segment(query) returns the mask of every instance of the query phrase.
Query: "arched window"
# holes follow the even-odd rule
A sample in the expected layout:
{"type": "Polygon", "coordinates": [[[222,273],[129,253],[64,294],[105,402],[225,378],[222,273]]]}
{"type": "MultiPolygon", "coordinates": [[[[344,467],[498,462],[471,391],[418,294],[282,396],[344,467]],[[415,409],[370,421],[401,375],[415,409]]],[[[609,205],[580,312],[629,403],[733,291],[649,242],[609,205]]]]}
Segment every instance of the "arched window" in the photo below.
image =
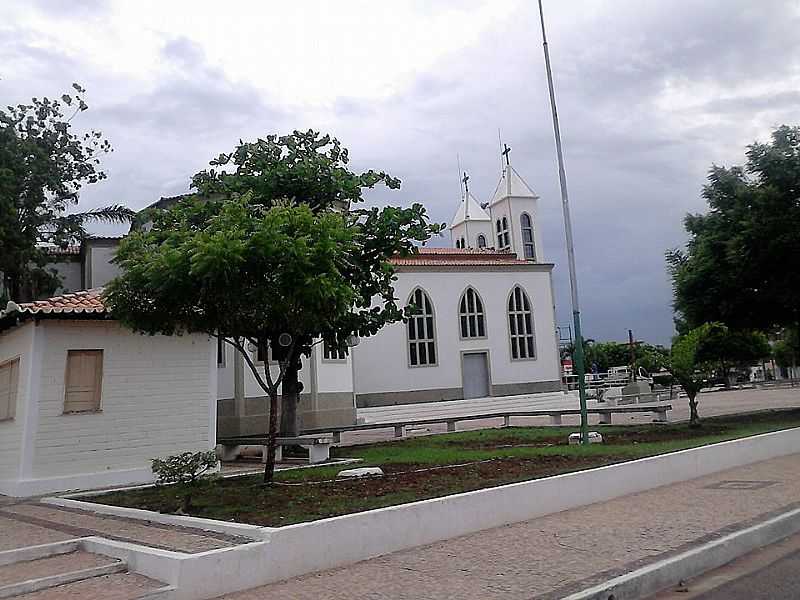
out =
{"type": "Polygon", "coordinates": [[[509,230],[507,217],[506,219],[505,215],[502,219],[503,239],[503,248],[509,248],[510,246],[509,230]]]}
{"type": "Polygon", "coordinates": [[[497,243],[497,248],[502,250],[503,244],[502,227],[500,218],[496,221],[497,243]]]}
{"type": "Polygon", "coordinates": [[[521,226],[522,240],[525,259],[535,259],[535,249],[533,233],[533,226],[531,218],[527,213],[522,213],[520,218],[521,226]]]}
{"type": "Polygon", "coordinates": [[[482,338],[486,337],[486,329],[484,307],[479,295],[473,288],[468,287],[462,295],[459,306],[460,335],[462,339],[475,338],[482,338]]]}
{"type": "Polygon", "coordinates": [[[464,249],[466,247],[465,244],[465,240],[463,236],[460,241],[461,245],[461,249],[464,249]]]}
{"type": "Polygon", "coordinates": [[[510,241],[508,227],[508,221],[505,216],[496,221],[497,243],[497,248],[502,250],[510,247],[510,241]]]}
{"type": "Polygon", "coordinates": [[[409,360],[410,367],[436,365],[435,330],[433,307],[429,297],[422,289],[417,288],[412,293],[409,299],[409,305],[416,310],[413,315],[409,318],[407,327],[409,360]]]}
{"type": "Polygon", "coordinates": [[[509,329],[511,348],[511,356],[513,360],[535,359],[535,344],[531,306],[528,296],[520,286],[515,286],[509,297],[508,306],[509,329]]]}
{"type": "Polygon", "coordinates": [[[486,238],[483,234],[479,234],[477,238],[477,247],[480,248],[486,248],[487,243],[486,242],[486,238]]]}
{"type": "Polygon", "coordinates": [[[456,247],[457,249],[461,248],[460,241],[460,239],[456,239],[456,247]]]}

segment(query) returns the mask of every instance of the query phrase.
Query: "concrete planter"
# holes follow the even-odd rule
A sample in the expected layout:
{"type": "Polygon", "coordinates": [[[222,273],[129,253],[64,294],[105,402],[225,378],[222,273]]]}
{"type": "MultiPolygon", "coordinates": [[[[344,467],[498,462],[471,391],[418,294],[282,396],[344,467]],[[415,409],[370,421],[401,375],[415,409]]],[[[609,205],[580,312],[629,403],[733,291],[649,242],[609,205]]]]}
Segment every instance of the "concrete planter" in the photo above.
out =
{"type": "MultiPolygon", "coordinates": [[[[159,565],[153,573],[141,572],[161,579],[174,586],[177,599],[204,599],[366,559],[491,528],[532,519],[549,514],[719,472],[727,469],[800,452],[800,427],[588,470],[385,508],[262,531],[265,540],[230,548],[191,555],[181,555],[134,546],[110,542],[105,550],[100,544],[96,550],[115,556],[122,551],[129,565],[159,565]],[[137,561],[130,553],[144,553],[153,556],[137,561]]],[[[102,506],[92,505],[92,510],[102,511],[102,506]]]]}

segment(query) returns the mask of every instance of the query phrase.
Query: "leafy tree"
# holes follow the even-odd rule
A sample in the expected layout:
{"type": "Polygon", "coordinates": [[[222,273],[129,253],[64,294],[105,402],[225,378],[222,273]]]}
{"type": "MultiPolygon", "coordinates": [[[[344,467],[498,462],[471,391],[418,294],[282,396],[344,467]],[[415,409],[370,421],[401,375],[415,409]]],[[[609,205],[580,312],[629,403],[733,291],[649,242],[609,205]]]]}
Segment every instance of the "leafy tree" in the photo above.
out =
{"type": "Polygon", "coordinates": [[[685,331],[706,322],[720,321],[737,330],[755,329],[768,331],[781,326],[797,327],[800,316],[800,173],[800,127],[781,126],[773,132],[771,143],[755,143],[747,147],[745,165],[728,168],[712,166],[702,194],[710,206],[707,214],[686,215],[684,224],[690,238],[685,250],[672,250],[666,254],[674,291],[674,303],[679,331],[685,331]]]}
{"type": "MultiPolygon", "coordinates": [[[[355,173],[349,169],[349,153],[336,138],[310,130],[283,136],[270,135],[252,142],[242,142],[230,153],[224,153],[210,163],[211,168],[200,172],[193,177],[193,186],[202,196],[226,199],[250,192],[252,201],[269,207],[282,201],[307,206],[315,213],[333,210],[347,212],[349,225],[358,224],[360,250],[355,266],[350,273],[354,287],[362,292],[360,302],[365,303],[367,297],[378,296],[387,308],[373,313],[365,313],[355,320],[348,317],[329,326],[330,342],[339,344],[358,331],[373,333],[384,324],[400,318],[393,301],[389,299],[393,271],[385,260],[394,252],[410,252],[412,241],[424,241],[444,228],[439,224],[428,225],[423,207],[417,203],[406,209],[391,207],[382,209],[361,207],[364,190],[382,184],[391,189],[400,189],[400,180],[382,171],[369,170],[362,173],[355,173]]],[[[299,428],[297,409],[301,387],[298,378],[302,356],[307,354],[307,344],[303,343],[294,348],[288,360],[282,391],[280,432],[288,436],[296,435],[299,428]]]]}
{"type": "MultiPolygon", "coordinates": [[[[360,200],[361,189],[383,181],[396,188],[399,182],[385,174],[355,174],[346,169],[347,155],[336,140],[312,132],[281,137],[271,136],[256,144],[264,171],[290,182],[309,179],[309,203],[295,197],[271,199],[245,188],[208,190],[203,195],[186,198],[169,209],[151,212],[152,226],[135,230],[121,243],[116,257],[123,273],[107,287],[107,299],[115,317],[136,330],[149,333],[203,332],[221,337],[239,351],[270,400],[269,447],[264,481],[271,481],[274,464],[278,386],[281,391],[286,434],[297,433],[296,407],[300,390],[298,374],[303,360],[320,339],[340,348],[350,335],[368,336],[376,333],[384,324],[402,319],[408,310],[398,306],[393,291],[394,270],[389,261],[392,256],[413,254],[417,242],[423,242],[443,227],[428,222],[424,208],[419,203],[404,209],[395,207],[342,210],[343,202],[360,200]],[[279,365],[271,369],[268,360],[260,372],[247,350],[250,343],[265,357],[270,352],[279,365]]],[[[225,185],[239,180],[217,174],[212,179],[225,185]]]]}
{"type": "Polygon", "coordinates": [[[74,117],[88,108],[84,100],[84,88],[73,83],[73,94],[63,94],[59,100],[33,98],[30,104],[19,104],[0,111],[0,248],[0,271],[3,277],[0,293],[18,301],[52,293],[59,284],[58,275],[44,267],[52,260],[43,245],[65,247],[78,241],[86,236],[85,225],[94,221],[114,223],[127,222],[134,213],[118,204],[80,213],[66,214],[67,210],[78,203],[79,192],[83,185],[95,183],[107,177],[100,167],[100,155],[111,150],[111,146],[100,132],[93,130],[82,135],[72,133],[71,122],[74,117]],[[73,111],[69,117],[64,111],[73,111]]]}
{"type": "Polygon", "coordinates": [[[681,386],[688,396],[690,411],[690,427],[700,427],[701,423],[697,408],[698,404],[696,397],[700,390],[708,384],[708,378],[710,371],[710,364],[703,359],[704,344],[715,337],[725,335],[728,328],[719,323],[706,323],[677,337],[673,342],[668,367],[674,378],[681,386]]]}
{"type": "Polygon", "coordinates": [[[771,349],[766,336],[760,332],[745,330],[738,331],[727,328],[715,328],[703,341],[699,355],[701,361],[719,365],[720,373],[729,388],[731,381],[731,369],[743,369],[771,355],[771,349]]]}
{"type": "Polygon", "coordinates": [[[800,337],[796,329],[786,329],[782,334],[781,339],[775,342],[772,348],[772,356],[780,368],[787,368],[796,366],[798,356],[800,356],[800,337]]]}

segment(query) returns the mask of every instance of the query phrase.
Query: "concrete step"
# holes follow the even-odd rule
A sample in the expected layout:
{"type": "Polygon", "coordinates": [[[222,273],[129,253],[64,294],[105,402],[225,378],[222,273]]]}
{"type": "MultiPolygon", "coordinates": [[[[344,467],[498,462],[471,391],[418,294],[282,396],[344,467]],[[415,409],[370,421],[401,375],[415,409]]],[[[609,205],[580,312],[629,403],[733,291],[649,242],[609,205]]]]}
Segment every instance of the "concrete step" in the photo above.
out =
{"type": "Polygon", "coordinates": [[[66,600],[81,599],[92,600],[96,599],[109,600],[172,600],[175,589],[140,575],[132,573],[117,573],[103,576],[99,576],[25,594],[15,597],[15,600],[66,600]]]}
{"type": "Polygon", "coordinates": [[[4,565],[0,569],[0,599],[16,597],[87,579],[119,573],[128,570],[124,561],[79,550],[66,553],[61,553],[32,560],[25,560],[4,565]]]}

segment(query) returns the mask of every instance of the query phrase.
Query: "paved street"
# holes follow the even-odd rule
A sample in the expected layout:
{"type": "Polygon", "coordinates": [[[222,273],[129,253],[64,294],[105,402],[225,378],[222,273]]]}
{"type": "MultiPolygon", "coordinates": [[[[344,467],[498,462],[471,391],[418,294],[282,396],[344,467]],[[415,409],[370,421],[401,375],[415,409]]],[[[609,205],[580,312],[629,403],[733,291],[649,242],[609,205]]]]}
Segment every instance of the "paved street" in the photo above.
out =
{"type": "MultiPolygon", "coordinates": [[[[707,417],[761,410],[800,407],[800,387],[772,389],[746,389],[718,392],[701,393],[698,398],[701,417],[707,417]]],[[[477,414],[503,410],[525,410],[557,408],[578,408],[577,398],[554,400],[551,395],[541,399],[534,396],[517,396],[513,397],[499,397],[462,401],[407,405],[402,410],[404,419],[438,418],[445,414],[450,414],[453,407],[459,406],[463,414],[477,414]]],[[[350,445],[395,439],[393,429],[369,430],[342,434],[342,445],[350,445]]],[[[684,421],[689,419],[688,401],[685,397],[672,400],[673,410],[667,414],[670,421],[684,421]]],[[[386,407],[378,409],[360,409],[358,414],[369,422],[389,421],[386,415],[401,407],[386,407]]],[[[458,422],[459,431],[502,426],[502,418],[458,422]]],[[[407,436],[427,435],[447,432],[445,423],[414,428],[405,430],[407,436]]],[[[653,420],[650,412],[630,415],[613,417],[615,424],[649,423],[653,420]]],[[[511,425],[526,426],[540,426],[549,425],[549,417],[515,418],[511,425]]],[[[563,425],[579,425],[579,418],[564,416],[563,425]]],[[[590,424],[596,424],[600,418],[596,415],[589,415],[590,424]]]]}
{"type": "Polygon", "coordinates": [[[655,596],[650,600],[795,600],[800,597],[800,535],[795,535],[778,543],[757,550],[726,565],[687,582],[681,589],[669,590],[655,596]]]}
{"type": "Polygon", "coordinates": [[[800,456],[794,455],[731,470],[722,473],[540,518],[369,560],[351,566],[306,576],[223,597],[227,600],[261,600],[270,598],[317,599],[321,598],[425,600],[446,599],[514,600],[532,598],[552,600],[647,564],[798,506],[800,499],[800,456]]]}

